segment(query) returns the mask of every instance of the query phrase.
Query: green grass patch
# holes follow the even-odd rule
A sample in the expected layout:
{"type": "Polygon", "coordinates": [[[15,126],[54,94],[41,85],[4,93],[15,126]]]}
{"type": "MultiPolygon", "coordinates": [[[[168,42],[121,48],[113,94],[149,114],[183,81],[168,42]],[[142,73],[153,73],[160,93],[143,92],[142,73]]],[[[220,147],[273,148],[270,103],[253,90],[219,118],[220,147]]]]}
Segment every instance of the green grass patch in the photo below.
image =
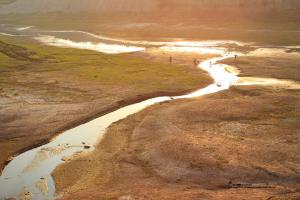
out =
{"type": "MultiPolygon", "coordinates": [[[[5,72],[0,74],[0,82],[5,83],[5,87],[9,85],[14,88],[18,87],[16,83],[18,79],[22,79],[23,87],[31,88],[35,92],[39,90],[43,90],[42,95],[48,94],[55,95],[56,88],[49,88],[50,86],[43,86],[43,80],[33,80],[36,81],[41,81],[38,88],[30,82],[26,84],[24,80],[27,75],[29,78],[31,73],[38,74],[43,77],[51,75],[52,79],[56,76],[66,76],[69,82],[79,83],[88,81],[100,88],[125,88],[135,89],[141,93],[151,93],[161,91],[182,91],[203,86],[210,81],[206,76],[203,76],[199,69],[186,67],[177,65],[172,65],[149,61],[144,59],[128,55],[129,54],[109,55],[87,50],[54,47],[42,45],[33,40],[0,36],[1,49],[0,54],[0,71],[5,72]]],[[[58,95],[63,96],[63,88],[58,95]]],[[[77,88],[74,93],[79,94],[77,88]]],[[[70,96],[68,91],[66,95],[70,96]]]]}

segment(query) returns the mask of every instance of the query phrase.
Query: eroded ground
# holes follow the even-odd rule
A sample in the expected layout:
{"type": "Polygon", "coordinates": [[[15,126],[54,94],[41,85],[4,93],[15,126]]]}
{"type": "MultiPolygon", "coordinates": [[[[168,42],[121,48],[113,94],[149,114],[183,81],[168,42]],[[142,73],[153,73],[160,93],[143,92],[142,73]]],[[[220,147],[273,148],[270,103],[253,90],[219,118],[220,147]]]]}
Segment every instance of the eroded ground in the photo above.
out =
{"type": "MultiPolygon", "coordinates": [[[[116,55],[107,55],[95,52],[84,50],[68,49],[43,46],[28,38],[12,38],[1,36],[0,41],[0,157],[0,169],[2,169],[5,162],[9,156],[44,142],[63,130],[73,127],[124,105],[152,97],[167,94],[174,94],[183,93],[203,87],[212,80],[207,75],[188,62],[183,65],[177,65],[176,59],[173,65],[146,60],[137,55],[133,56],[128,54],[116,55]]],[[[208,55],[202,59],[212,56],[208,55]]]]}
{"type": "MultiPolygon", "coordinates": [[[[283,87],[269,86],[257,86],[236,86],[227,91],[195,99],[174,101],[153,106],[139,113],[112,125],[95,151],[88,156],[81,157],[58,168],[54,174],[58,191],[64,195],[64,199],[215,199],[300,199],[300,148],[299,144],[300,136],[299,128],[300,110],[300,100],[299,89],[287,89],[283,87]]],[[[238,66],[241,71],[241,75],[271,77],[286,79],[299,80],[299,58],[293,58],[292,62],[288,57],[273,58],[268,56],[240,58],[236,61],[232,60],[226,61],[238,66]]]]}

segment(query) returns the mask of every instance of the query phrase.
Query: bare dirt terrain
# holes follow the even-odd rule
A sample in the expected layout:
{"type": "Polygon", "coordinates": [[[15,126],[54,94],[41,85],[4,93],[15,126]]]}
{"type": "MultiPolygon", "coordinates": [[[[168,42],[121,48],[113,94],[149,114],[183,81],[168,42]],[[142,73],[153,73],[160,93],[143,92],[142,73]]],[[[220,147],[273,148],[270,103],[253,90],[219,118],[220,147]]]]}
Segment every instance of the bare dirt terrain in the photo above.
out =
{"type": "MultiPolygon", "coordinates": [[[[64,199],[203,199],[296,199],[300,199],[300,152],[299,139],[300,99],[299,90],[290,90],[274,87],[250,86],[238,86],[224,92],[195,99],[174,101],[153,106],[139,113],[112,125],[94,152],[87,156],[80,157],[58,168],[54,173],[57,189],[64,195],[64,199]]],[[[281,78],[299,80],[299,66],[294,62],[290,66],[288,59],[283,63],[284,59],[278,65],[269,57],[258,58],[264,62],[256,65],[258,57],[252,59],[240,58],[239,68],[242,74],[251,74],[257,76],[262,72],[266,76],[272,77],[274,69],[284,67],[281,78]],[[250,63],[240,63],[245,59],[250,63]],[[248,70],[252,64],[252,71],[248,70]]]]}
{"type": "Polygon", "coordinates": [[[0,172],[9,157],[47,141],[58,133],[128,104],[161,95],[185,93],[205,86],[211,81],[208,76],[192,65],[192,60],[177,66],[177,61],[172,65],[142,59],[140,55],[106,55],[99,53],[85,50],[65,49],[43,46],[31,40],[1,37],[0,42],[0,159],[0,172]]]}
{"type": "Polygon", "coordinates": [[[284,50],[274,50],[258,50],[254,52],[259,52],[260,56],[256,55],[256,53],[253,53],[248,56],[241,57],[237,60],[233,59],[228,59],[221,62],[227,64],[232,65],[241,70],[240,76],[245,77],[257,76],[267,78],[287,79],[291,80],[300,81],[300,74],[299,70],[300,66],[299,61],[300,61],[299,54],[295,52],[286,54],[284,50]]]}
{"type": "Polygon", "coordinates": [[[205,199],[266,199],[277,194],[295,191],[299,186],[300,177],[299,172],[300,167],[299,152],[299,95],[284,92],[279,95],[273,91],[255,88],[240,89],[236,88],[230,91],[194,100],[174,102],[155,106],[112,126],[95,152],[89,156],[78,159],[58,169],[54,174],[59,191],[71,192],[70,199],[82,198],[89,199],[116,199],[122,196],[130,195],[134,199],[195,199],[201,197],[205,199]],[[241,183],[252,184],[247,188],[229,189],[231,180],[235,184],[241,183]]]}
{"type": "MultiPolygon", "coordinates": [[[[193,66],[193,59],[204,60],[214,55],[173,54],[173,65],[168,64],[170,54],[152,51],[111,56],[85,50],[65,49],[43,46],[24,36],[36,30],[85,31],[101,36],[135,40],[162,41],[190,41],[231,40],[258,46],[300,46],[299,0],[190,0],[186,1],[174,0],[84,0],[0,0],[0,35],[0,173],[9,157],[46,142],[60,133],[125,105],[156,96],[178,94],[205,87],[211,80],[208,75],[193,66]],[[19,35],[10,39],[6,35],[19,35]]],[[[72,157],[64,157],[65,164],[58,167],[53,174],[60,199],[80,199],[149,200],[197,199],[293,200],[300,199],[300,120],[300,91],[294,87],[285,87],[286,82],[280,85],[269,86],[235,86],[228,91],[189,100],[177,100],[152,106],[138,113],[111,125],[102,141],[93,152],[87,155],[77,153],[72,157]]],[[[300,79],[299,55],[265,52],[223,61],[241,70],[240,76],[286,79],[298,83],[300,79]]],[[[70,33],[79,41],[84,41],[89,35],[70,33]]],[[[227,47],[231,53],[238,48],[236,44],[233,48],[227,47]]],[[[24,198],[29,198],[24,187],[24,198]]],[[[237,52],[248,52],[249,48],[237,52]]],[[[96,36],[92,41],[99,42],[96,36]]]]}

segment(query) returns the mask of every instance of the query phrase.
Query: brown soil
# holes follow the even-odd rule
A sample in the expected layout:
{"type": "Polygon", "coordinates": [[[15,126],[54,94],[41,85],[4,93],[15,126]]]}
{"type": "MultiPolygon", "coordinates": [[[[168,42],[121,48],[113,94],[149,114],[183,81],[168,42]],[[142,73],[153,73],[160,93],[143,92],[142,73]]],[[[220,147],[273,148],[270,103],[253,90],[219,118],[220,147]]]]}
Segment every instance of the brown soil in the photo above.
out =
{"type": "Polygon", "coordinates": [[[300,81],[300,69],[299,71],[300,65],[300,56],[299,52],[298,54],[293,54],[284,56],[272,57],[259,57],[251,56],[241,57],[236,60],[234,59],[228,59],[221,62],[223,63],[231,65],[241,70],[240,77],[256,76],[268,78],[287,79],[298,81],[300,81]]]}
{"type": "Polygon", "coordinates": [[[283,92],[279,94],[266,89],[250,88],[234,88],[230,91],[193,100],[177,101],[157,105],[111,126],[106,135],[95,151],[91,155],[76,160],[58,168],[54,174],[58,191],[68,192],[65,199],[100,199],[117,199],[122,196],[130,195],[134,199],[195,199],[201,197],[205,199],[266,199],[277,194],[291,192],[300,187],[299,133],[300,101],[299,95],[283,92]],[[244,188],[230,189],[229,180],[234,184],[242,183],[253,184],[253,188],[244,188]]]}
{"type": "MultiPolygon", "coordinates": [[[[3,71],[0,73],[7,73],[8,78],[1,80],[3,84],[0,90],[0,174],[4,166],[9,162],[11,157],[27,150],[48,142],[52,138],[63,131],[79,125],[90,120],[127,105],[157,96],[185,94],[205,86],[211,81],[207,74],[192,66],[189,61],[180,59],[180,63],[187,71],[191,70],[197,72],[192,76],[198,76],[203,80],[201,84],[192,86],[177,87],[179,83],[173,84],[172,88],[167,89],[149,88],[142,86],[138,88],[127,85],[119,86],[116,80],[116,85],[104,85],[96,81],[75,77],[66,71],[59,71],[59,73],[51,70],[47,71],[38,70],[33,66],[21,66],[15,69],[11,68],[3,71]]],[[[135,56],[148,58],[144,55],[135,54],[130,56],[135,56]]],[[[144,84],[151,85],[148,81],[144,84]]],[[[39,61],[33,65],[39,65],[39,61]]],[[[162,60],[155,57],[156,60],[162,60]]]]}
{"type": "MultiPolygon", "coordinates": [[[[300,177],[300,128],[299,124],[300,114],[300,96],[299,90],[288,90],[256,86],[234,87],[228,91],[195,99],[174,101],[156,105],[112,125],[94,152],[85,157],[78,158],[61,166],[54,173],[58,193],[65,195],[63,199],[199,199],[290,199],[299,199],[300,177]]],[[[300,71],[296,69],[292,74],[286,74],[285,79],[289,78],[300,71]]],[[[256,67],[256,75],[260,73],[260,68],[256,67]]],[[[272,67],[266,64],[265,68],[272,67]]]]}

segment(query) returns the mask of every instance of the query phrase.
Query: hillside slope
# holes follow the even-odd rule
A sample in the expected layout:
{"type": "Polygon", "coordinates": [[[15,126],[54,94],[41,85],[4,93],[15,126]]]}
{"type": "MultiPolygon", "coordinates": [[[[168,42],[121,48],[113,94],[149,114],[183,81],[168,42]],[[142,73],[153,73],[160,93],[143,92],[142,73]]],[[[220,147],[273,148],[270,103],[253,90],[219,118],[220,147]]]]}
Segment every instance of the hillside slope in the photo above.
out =
{"type": "Polygon", "coordinates": [[[202,15],[208,15],[213,16],[221,12],[222,13],[228,15],[232,13],[242,13],[252,15],[255,13],[272,13],[272,15],[282,13],[299,13],[300,7],[300,2],[296,0],[253,0],[249,1],[245,0],[188,0],[184,1],[176,0],[100,0],[89,0],[85,1],[77,0],[21,0],[11,1],[11,3],[7,4],[8,0],[2,0],[5,4],[0,7],[0,14],[15,13],[53,12],[97,12],[108,13],[133,12],[143,14],[146,12],[154,13],[161,12],[158,14],[179,13],[183,13],[195,16],[202,15]]]}

